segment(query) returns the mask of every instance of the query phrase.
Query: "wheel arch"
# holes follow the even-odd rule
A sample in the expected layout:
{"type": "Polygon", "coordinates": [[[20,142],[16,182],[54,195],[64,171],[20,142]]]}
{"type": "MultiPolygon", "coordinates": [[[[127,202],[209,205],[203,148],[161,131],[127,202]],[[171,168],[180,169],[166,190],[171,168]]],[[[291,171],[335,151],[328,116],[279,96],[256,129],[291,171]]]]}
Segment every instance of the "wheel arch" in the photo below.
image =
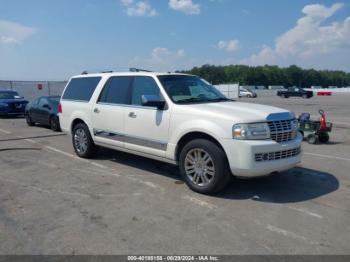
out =
{"type": "Polygon", "coordinates": [[[180,154],[185,145],[192,140],[197,139],[205,139],[210,141],[214,143],[222,149],[226,156],[226,153],[223,147],[217,139],[210,135],[204,132],[200,131],[193,131],[183,135],[179,140],[176,147],[175,153],[175,157],[176,161],[179,161],[180,154]]]}
{"type": "Polygon", "coordinates": [[[70,132],[73,133],[74,128],[77,124],[82,123],[88,126],[86,122],[80,118],[75,118],[72,122],[70,129],[70,132]]]}

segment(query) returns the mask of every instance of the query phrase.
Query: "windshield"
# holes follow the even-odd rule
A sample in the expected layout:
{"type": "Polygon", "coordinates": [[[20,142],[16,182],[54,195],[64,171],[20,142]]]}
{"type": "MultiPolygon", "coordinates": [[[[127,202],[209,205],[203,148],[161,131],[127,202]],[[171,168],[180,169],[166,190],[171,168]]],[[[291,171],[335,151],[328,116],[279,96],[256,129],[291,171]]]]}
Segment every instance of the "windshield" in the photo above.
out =
{"type": "Polygon", "coordinates": [[[225,97],[221,92],[211,85],[207,83],[198,77],[194,76],[180,75],[163,75],[158,77],[168,95],[172,101],[179,104],[190,103],[202,103],[211,102],[232,101],[225,97]]]}
{"type": "Polygon", "coordinates": [[[0,92],[0,99],[15,99],[19,98],[18,93],[14,92],[0,92]]]}

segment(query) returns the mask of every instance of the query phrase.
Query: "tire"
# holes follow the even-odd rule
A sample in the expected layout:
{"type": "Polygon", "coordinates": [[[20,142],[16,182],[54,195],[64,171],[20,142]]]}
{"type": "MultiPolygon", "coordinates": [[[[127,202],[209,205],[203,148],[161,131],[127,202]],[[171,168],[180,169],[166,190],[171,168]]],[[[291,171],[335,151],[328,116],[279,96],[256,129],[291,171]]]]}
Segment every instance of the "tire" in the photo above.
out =
{"type": "Polygon", "coordinates": [[[329,137],[328,133],[320,133],[319,136],[319,142],[322,143],[327,143],[329,141],[329,137]]]}
{"type": "Polygon", "coordinates": [[[28,126],[34,126],[35,123],[34,123],[28,113],[26,114],[25,115],[26,121],[28,126]]]}
{"type": "Polygon", "coordinates": [[[316,135],[311,134],[307,136],[307,140],[309,144],[317,144],[318,142],[318,136],[316,135]]]}
{"type": "Polygon", "coordinates": [[[95,145],[93,140],[90,134],[90,132],[86,124],[82,123],[78,123],[80,124],[75,125],[73,129],[72,136],[72,141],[75,152],[79,157],[84,158],[91,158],[96,154],[97,150],[97,146],[95,145]]]}
{"type": "Polygon", "coordinates": [[[56,116],[51,116],[50,119],[50,127],[53,131],[58,132],[62,131],[61,130],[59,120],[60,119],[56,116]]]}
{"type": "Polygon", "coordinates": [[[249,94],[248,93],[247,98],[251,98],[253,97],[249,94]]]}
{"type": "Polygon", "coordinates": [[[180,168],[180,172],[187,186],[194,191],[203,194],[213,194],[218,192],[228,185],[232,177],[225,153],[217,144],[205,139],[195,139],[186,144],[181,151],[179,159],[180,168]]]}

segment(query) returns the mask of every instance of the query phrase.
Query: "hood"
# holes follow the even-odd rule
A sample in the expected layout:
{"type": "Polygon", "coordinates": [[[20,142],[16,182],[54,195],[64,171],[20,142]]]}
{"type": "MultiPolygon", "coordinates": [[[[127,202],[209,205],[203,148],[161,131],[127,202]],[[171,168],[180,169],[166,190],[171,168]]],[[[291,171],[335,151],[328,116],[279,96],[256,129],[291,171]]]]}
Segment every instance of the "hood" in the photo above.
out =
{"type": "Polygon", "coordinates": [[[183,109],[183,113],[188,114],[188,112],[193,112],[201,115],[205,115],[217,118],[232,120],[238,123],[260,122],[286,119],[290,119],[294,118],[294,114],[287,110],[276,107],[258,104],[240,102],[236,102],[231,102],[209,103],[201,104],[183,105],[179,105],[179,110],[183,109]]]}
{"type": "Polygon", "coordinates": [[[25,103],[28,103],[28,101],[24,99],[0,99],[0,103],[23,103],[21,104],[25,103]]]}

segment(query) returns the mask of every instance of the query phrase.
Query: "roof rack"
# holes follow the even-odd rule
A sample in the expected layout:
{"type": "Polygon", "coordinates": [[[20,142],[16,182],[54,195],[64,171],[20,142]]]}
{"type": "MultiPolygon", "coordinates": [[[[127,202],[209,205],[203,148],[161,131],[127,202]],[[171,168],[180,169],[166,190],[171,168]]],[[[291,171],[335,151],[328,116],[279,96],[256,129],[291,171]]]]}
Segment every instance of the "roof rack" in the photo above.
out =
{"type": "MultiPolygon", "coordinates": [[[[107,70],[98,72],[96,73],[112,73],[115,71],[111,70],[107,70]]],[[[80,74],[84,75],[87,75],[92,73],[93,72],[89,72],[85,70],[86,71],[84,71],[80,74]]]]}
{"type": "Polygon", "coordinates": [[[129,71],[132,72],[153,72],[153,71],[142,69],[134,68],[130,68],[129,71]]]}
{"type": "MultiPolygon", "coordinates": [[[[130,67],[129,72],[154,72],[150,70],[141,69],[137,68],[131,68],[130,67]]],[[[116,71],[111,70],[104,70],[106,71],[101,71],[98,73],[112,73],[116,71]]],[[[89,72],[86,70],[84,71],[80,74],[85,75],[91,74],[91,72],[89,72]]]]}

